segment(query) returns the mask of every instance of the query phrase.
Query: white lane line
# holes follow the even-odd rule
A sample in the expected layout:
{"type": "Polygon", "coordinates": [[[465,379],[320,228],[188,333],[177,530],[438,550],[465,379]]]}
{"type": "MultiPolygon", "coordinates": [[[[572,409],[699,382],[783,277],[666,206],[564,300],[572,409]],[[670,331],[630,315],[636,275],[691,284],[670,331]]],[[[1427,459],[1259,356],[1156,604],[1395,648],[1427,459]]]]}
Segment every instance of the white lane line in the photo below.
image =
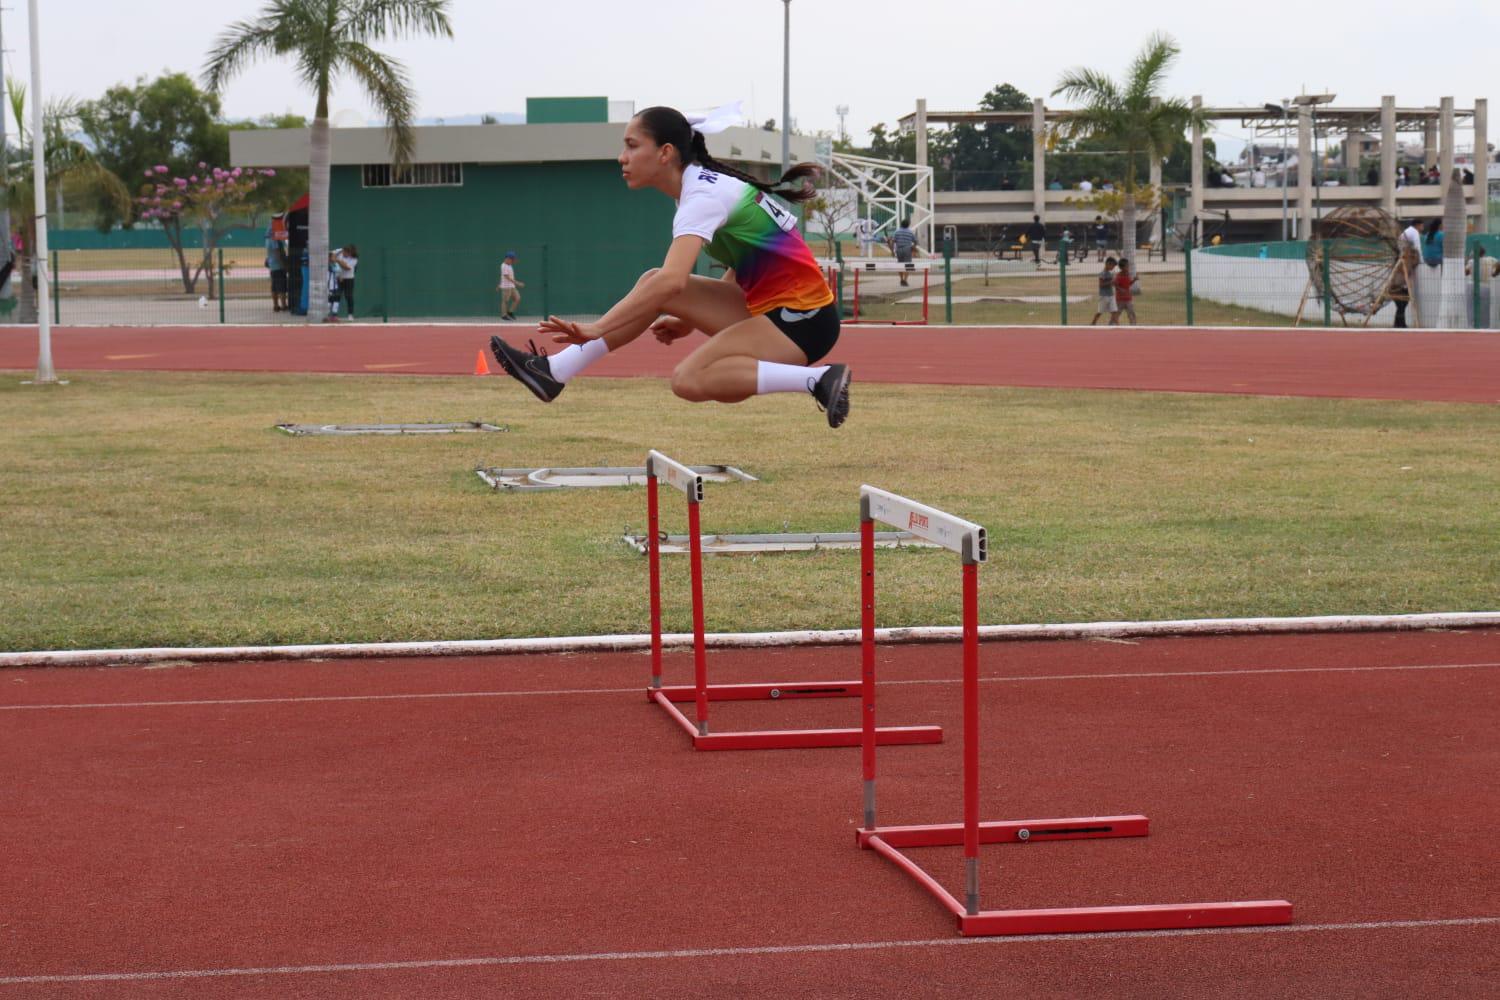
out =
{"type": "MultiPolygon", "coordinates": [[[[61,703],[26,705],[0,705],[0,711],[22,711],[183,707],[354,702],[627,694],[646,692],[645,684],[635,687],[619,688],[559,689],[391,694],[379,695],[314,696],[107,703],[61,703]]],[[[1160,679],[1324,673],[1363,673],[1483,669],[1500,667],[1500,662],[1397,665],[1358,667],[1255,668],[1212,671],[1165,671],[1086,674],[1032,675],[981,678],[980,683],[1024,683],[1061,681],[1135,679],[1160,679]]],[[[962,683],[961,678],[882,680],[880,686],[949,685],[962,683]]],[[[786,686],[795,687],[797,682],[787,682],[786,686]]]]}
{"type": "Polygon", "coordinates": [[[1029,943],[1065,943],[1100,940],[1131,940],[1239,934],[1284,934],[1486,926],[1500,924],[1500,915],[1444,919],[1380,921],[1232,928],[1210,928],[968,938],[948,937],[936,939],[641,951],[529,955],[313,965],[0,977],[0,985],[20,985],[114,981],[123,982],[258,976],[565,964],[608,961],[641,961],[810,954],[943,947],[976,947],[1029,943]]]}

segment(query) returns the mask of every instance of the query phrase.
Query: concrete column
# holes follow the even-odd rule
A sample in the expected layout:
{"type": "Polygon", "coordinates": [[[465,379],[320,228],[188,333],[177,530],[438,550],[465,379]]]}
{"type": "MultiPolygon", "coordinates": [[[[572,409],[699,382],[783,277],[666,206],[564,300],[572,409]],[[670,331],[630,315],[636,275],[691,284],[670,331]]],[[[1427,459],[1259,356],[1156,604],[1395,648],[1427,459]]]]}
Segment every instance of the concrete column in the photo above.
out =
{"type": "MultiPolygon", "coordinates": [[[[1192,129],[1191,142],[1190,187],[1190,211],[1193,219],[1201,219],[1204,201],[1203,149],[1203,132],[1201,126],[1195,124],[1192,129]]],[[[1190,101],[1194,110],[1202,108],[1202,97],[1195,95],[1190,101]]]]}
{"type": "Polygon", "coordinates": [[[1314,155],[1313,150],[1312,105],[1298,105],[1298,238],[1306,240],[1312,237],[1314,155]]]}
{"type": "Polygon", "coordinates": [[[1046,186],[1045,173],[1045,159],[1046,129],[1044,100],[1036,97],[1033,102],[1033,213],[1040,215],[1044,215],[1046,186]]]}
{"type": "MultiPolygon", "coordinates": [[[[915,162],[918,167],[928,166],[927,101],[923,98],[918,98],[916,104],[916,111],[914,125],[915,151],[915,162]]],[[[931,210],[932,206],[928,204],[928,186],[918,185],[916,196],[917,204],[925,210],[931,210]]]]}
{"type": "Polygon", "coordinates": [[[1424,168],[1430,168],[1437,165],[1437,120],[1431,116],[1425,120],[1424,129],[1424,145],[1423,149],[1424,161],[1424,168]]]}
{"type": "Polygon", "coordinates": [[[1361,162],[1359,154],[1359,147],[1363,133],[1355,127],[1350,127],[1346,132],[1343,148],[1344,184],[1353,185],[1363,184],[1363,179],[1360,175],[1361,162]]]}
{"type": "Polygon", "coordinates": [[[1380,172],[1382,208],[1393,216],[1397,216],[1396,199],[1396,176],[1398,161],[1397,135],[1395,121],[1395,96],[1383,96],[1381,104],[1381,161],[1380,172]]]}
{"type": "Polygon", "coordinates": [[[1488,174],[1487,99],[1479,98],[1474,102],[1474,167],[1475,183],[1472,189],[1471,202],[1471,213],[1475,216],[1474,225],[1475,232],[1488,232],[1488,196],[1487,192],[1488,174]]]}
{"type": "Polygon", "coordinates": [[[1441,98],[1439,115],[1440,139],[1439,168],[1442,196],[1445,200],[1450,183],[1454,165],[1455,123],[1454,108],[1454,98],[1450,96],[1441,98]]]}

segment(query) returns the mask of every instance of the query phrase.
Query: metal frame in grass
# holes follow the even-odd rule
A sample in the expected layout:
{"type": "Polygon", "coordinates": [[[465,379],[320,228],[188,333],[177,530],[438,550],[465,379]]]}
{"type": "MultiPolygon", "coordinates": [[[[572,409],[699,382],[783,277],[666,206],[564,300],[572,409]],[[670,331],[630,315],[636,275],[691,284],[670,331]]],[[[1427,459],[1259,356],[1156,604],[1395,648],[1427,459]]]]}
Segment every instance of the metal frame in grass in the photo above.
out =
{"type": "Polygon", "coordinates": [[[872,740],[885,744],[926,744],[942,742],[942,729],[936,726],[887,727],[869,731],[858,728],[709,732],[709,702],[717,701],[772,700],[861,696],[861,683],[840,681],[709,685],[707,678],[700,519],[699,507],[703,498],[703,474],[652,449],[646,460],[648,519],[649,592],[651,627],[651,681],[646,693],[648,700],[660,706],[690,737],[695,750],[742,750],[850,747],[872,740]],[[694,684],[690,686],[663,686],[658,485],[661,478],[687,497],[694,660],[694,684]],[[677,706],[677,702],[694,702],[696,719],[690,719],[677,706]]]}
{"type": "Polygon", "coordinates": [[[983,936],[1249,926],[1291,923],[1292,904],[1284,900],[1004,910],[980,910],[977,848],[982,844],[1144,836],[1150,831],[1148,818],[1138,815],[986,822],[979,822],[978,594],[977,567],[988,558],[985,528],[892,493],[866,485],[861,487],[862,581],[862,681],[865,694],[862,750],[864,823],[856,833],[857,846],[877,852],[913,878],[954,914],[960,935],[983,936]],[[962,560],[963,648],[963,818],[962,823],[877,827],[875,816],[876,742],[872,735],[876,716],[875,637],[874,524],[877,520],[909,531],[959,554],[962,560]],[[904,847],[963,846],[966,871],[966,898],[962,904],[933,877],[901,852],[904,847]]]}

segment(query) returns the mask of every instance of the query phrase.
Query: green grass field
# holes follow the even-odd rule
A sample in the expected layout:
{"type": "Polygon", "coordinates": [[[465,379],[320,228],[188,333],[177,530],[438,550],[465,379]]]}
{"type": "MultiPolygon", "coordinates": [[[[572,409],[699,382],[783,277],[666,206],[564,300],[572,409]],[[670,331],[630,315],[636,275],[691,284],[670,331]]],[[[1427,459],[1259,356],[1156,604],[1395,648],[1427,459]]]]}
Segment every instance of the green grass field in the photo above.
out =
{"type": "MultiPolygon", "coordinates": [[[[82,372],[69,386],[33,388],[0,378],[0,608],[0,649],[440,639],[640,632],[646,628],[645,561],[619,541],[624,529],[644,526],[644,490],[493,493],[472,472],[476,465],[638,465],[652,445],[688,463],[734,463],[763,478],[757,485],[708,485],[704,531],[854,530],[859,483],[870,482],[983,523],[992,532],[992,561],[980,575],[984,623],[1494,609],[1500,592],[1500,408],[1461,405],[1106,392],[856,385],[851,423],[832,433],[805,398],[771,397],[732,407],[680,403],[659,380],[585,380],[545,409],[503,379],[82,372]],[[290,438],[271,429],[278,422],[474,420],[509,424],[510,434],[391,438],[290,438]]],[[[711,559],[706,573],[709,630],[851,627],[858,621],[858,557],[854,551],[711,559]]],[[[957,559],[933,550],[880,555],[882,625],[957,623],[957,559]]],[[[668,558],[667,628],[687,630],[686,562],[668,558]]],[[[663,528],[684,531],[684,508],[671,496],[663,528]]]]}

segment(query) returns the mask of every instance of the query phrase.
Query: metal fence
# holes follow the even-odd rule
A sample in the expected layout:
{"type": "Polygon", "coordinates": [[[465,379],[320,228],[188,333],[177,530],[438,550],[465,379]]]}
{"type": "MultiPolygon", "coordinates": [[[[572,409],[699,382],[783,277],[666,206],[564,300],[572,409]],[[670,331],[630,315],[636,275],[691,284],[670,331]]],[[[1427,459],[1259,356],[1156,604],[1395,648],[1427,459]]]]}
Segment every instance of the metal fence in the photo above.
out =
{"type": "MultiPolygon", "coordinates": [[[[1397,321],[1389,269],[1348,263],[1338,252],[1310,256],[1307,242],[1205,247],[1189,253],[1142,246],[1133,253],[1080,241],[1048,242],[1038,247],[925,259],[926,275],[902,275],[885,256],[859,275],[857,310],[859,321],[1006,326],[1135,323],[1154,326],[1314,326],[1389,327],[1397,321]],[[1129,305],[1117,284],[1118,269],[1105,273],[1105,258],[1130,258],[1134,274],[1129,305]]],[[[558,248],[550,245],[462,248],[363,247],[355,288],[356,318],[367,321],[494,319],[500,314],[499,269],[505,250],[515,250],[523,320],[556,314],[579,318],[597,317],[629,290],[637,275],[660,261],[661,247],[639,245],[558,248]]],[[[184,325],[302,323],[303,315],[273,310],[270,277],[258,246],[217,249],[205,264],[200,250],[186,253],[186,265],[171,249],[55,250],[51,267],[53,321],[61,325],[184,325]]],[[[1406,324],[1416,327],[1498,328],[1500,235],[1470,236],[1466,261],[1414,266],[1408,280],[1417,304],[1406,313],[1406,324]]],[[[828,272],[848,319],[855,316],[853,272],[873,262],[848,259],[828,272]]],[[[307,275],[308,294],[327,296],[327,271],[307,275]]],[[[291,298],[300,303],[302,283],[294,277],[291,298]]],[[[698,273],[720,274],[704,259],[698,273]]]]}

